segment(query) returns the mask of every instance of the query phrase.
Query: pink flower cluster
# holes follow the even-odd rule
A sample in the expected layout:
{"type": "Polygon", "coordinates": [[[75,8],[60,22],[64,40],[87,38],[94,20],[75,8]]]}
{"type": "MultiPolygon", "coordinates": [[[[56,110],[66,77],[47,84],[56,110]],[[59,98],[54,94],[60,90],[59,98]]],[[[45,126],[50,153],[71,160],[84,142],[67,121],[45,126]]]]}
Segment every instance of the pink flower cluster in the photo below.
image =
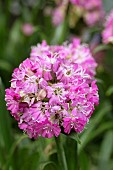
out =
{"type": "Polygon", "coordinates": [[[75,39],[72,43],[59,46],[50,46],[44,41],[31,49],[30,58],[27,58],[19,67],[15,69],[12,75],[11,83],[11,87],[8,89],[6,89],[6,94],[5,99],[7,103],[8,110],[10,110],[12,115],[18,122],[19,128],[26,132],[30,138],[36,138],[39,136],[50,138],[54,136],[59,136],[60,132],[68,134],[72,131],[74,131],[78,133],[83,131],[84,128],[92,114],[94,110],[94,106],[98,105],[99,99],[98,93],[98,89],[96,85],[96,81],[94,79],[96,64],[90,52],[88,47],[85,45],[81,45],[79,39],[75,39]]]}
{"type": "Polygon", "coordinates": [[[106,19],[106,21],[104,27],[105,27],[102,33],[103,43],[108,44],[109,43],[113,43],[113,10],[112,10],[109,15],[106,19]]]}
{"type": "Polygon", "coordinates": [[[104,15],[104,11],[102,5],[102,0],[86,0],[88,1],[84,0],[70,0],[72,4],[76,5],[83,8],[85,11],[84,15],[83,16],[84,19],[87,25],[92,26],[99,22],[102,18],[103,20],[104,15]]]}

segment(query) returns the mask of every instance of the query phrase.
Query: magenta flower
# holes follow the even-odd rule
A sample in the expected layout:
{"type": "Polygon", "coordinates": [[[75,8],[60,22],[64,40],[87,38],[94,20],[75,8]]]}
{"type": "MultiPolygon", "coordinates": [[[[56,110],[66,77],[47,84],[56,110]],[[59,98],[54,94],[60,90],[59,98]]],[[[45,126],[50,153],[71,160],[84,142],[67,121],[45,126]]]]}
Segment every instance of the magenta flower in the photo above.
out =
{"type": "Polygon", "coordinates": [[[57,7],[53,10],[52,22],[54,26],[58,26],[59,25],[64,21],[65,13],[65,7],[62,5],[61,5],[57,7]]]}
{"type": "Polygon", "coordinates": [[[53,10],[52,15],[52,22],[54,26],[58,26],[59,25],[64,21],[66,13],[66,10],[68,6],[69,0],[63,0],[58,3],[56,1],[57,5],[53,10]]]}
{"type": "Polygon", "coordinates": [[[11,111],[12,116],[18,121],[19,128],[28,134],[30,138],[36,138],[40,136],[50,138],[54,136],[58,137],[61,132],[69,134],[72,130],[78,133],[82,132],[84,128],[92,114],[94,110],[94,106],[98,104],[99,100],[98,91],[94,78],[96,66],[97,65],[92,56],[89,49],[87,45],[81,45],[79,39],[74,39],[72,43],[59,46],[50,46],[44,41],[31,49],[30,58],[25,60],[19,67],[15,69],[12,75],[11,83],[11,87],[8,89],[6,89],[6,94],[5,99],[7,103],[7,109],[11,111]]]}
{"type": "Polygon", "coordinates": [[[107,15],[106,21],[104,27],[104,29],[102,33],[103,43],[108,44],[109,43],[113,43],[113,10],[112,10],[109,15],[108,17],[107,15]]]}
{"type": "Polygon", "coordinates": [[[24,23],[26,24],[23,24],[21,29],[24,35],[29,36],[33,34],[35,30],[33,25],[29,23],[24,23]]]}
{"type": "Polygon", "coordinates": [[[104,16],[104,12],[103,9],[97,9],[99,8],[96,9],[92,11],[87,11],[84,16],[84,20],[88,26],[93,26],[99,22],[101,19],[103,21],[104,16]]]}

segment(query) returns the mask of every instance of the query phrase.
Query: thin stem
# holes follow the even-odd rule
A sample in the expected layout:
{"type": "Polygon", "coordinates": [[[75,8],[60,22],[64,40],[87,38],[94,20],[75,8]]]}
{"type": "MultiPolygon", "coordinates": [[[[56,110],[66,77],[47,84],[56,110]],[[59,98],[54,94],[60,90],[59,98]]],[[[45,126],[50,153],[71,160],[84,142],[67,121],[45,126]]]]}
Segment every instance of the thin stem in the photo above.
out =
{"type": "Polygon", "coordinates": [[[66,142],[66,148],[68,147],[68,149],[66,149],[66,150],[67,162],[69,170],[78,170],[79,168],[78,161],[77,146],[77,141],[69,137],[67,137],[66,142]]]}
{"type": "Polygon", "coordinates": [[[60,135],[59,137],[56,138],[55,136],[55,138],[57,149],[58,160],[60,167],[60,169],[67,170],[68,170],[66,159],[63,147],[60,135]]]}

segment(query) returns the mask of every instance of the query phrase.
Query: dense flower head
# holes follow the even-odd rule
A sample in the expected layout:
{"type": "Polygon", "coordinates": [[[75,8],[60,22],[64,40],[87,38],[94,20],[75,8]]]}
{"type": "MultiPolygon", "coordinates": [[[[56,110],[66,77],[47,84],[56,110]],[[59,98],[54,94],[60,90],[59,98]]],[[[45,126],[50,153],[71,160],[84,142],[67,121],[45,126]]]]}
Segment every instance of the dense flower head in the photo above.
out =
{"type": "Polygon", "coordinates": [[[12,75],[11,83],[11,87],[8,89],[6,89],[6,94],[5,99],[7,103],[8,110],[10,110],[12,115],[18,122],[19,128],[26,132],[30,138],[36,138],[39,136],[50,138],[54,136],[59,136],[60,132],[68,134],[72,131],[74,131],[78,133],[82,132],[84,128],[92,114],[94,110],[94,106],[98,104],[99,98],[98,93],[98,89],[96,85],[96,81],[94,79],[96,64],[90,52],[89,48],[85,45],[81,45],[79,39],[74,39],[72,43],[68,44],[66,43],[60,46],[50,46],[44,41],[31,49],[30,58],[27,58],[19,67],[15,69],[12,75]]]}
{"type": "Polygon", "coordinates": [[[104,27],[105,27],[102,33],[103,43],[108,44],[109,43],[113,43],[113,9],[107,17],[106,16],[106,21],[104,27]]]}

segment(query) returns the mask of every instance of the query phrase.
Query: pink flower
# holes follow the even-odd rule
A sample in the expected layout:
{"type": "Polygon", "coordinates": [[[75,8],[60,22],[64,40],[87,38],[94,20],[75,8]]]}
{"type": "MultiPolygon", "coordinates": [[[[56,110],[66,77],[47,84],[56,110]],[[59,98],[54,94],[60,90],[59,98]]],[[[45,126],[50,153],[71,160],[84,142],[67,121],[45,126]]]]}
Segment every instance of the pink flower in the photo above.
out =
{"type": "Polygon", "coordinates": [[[53,124],[47,120],[41,124],[38,124],[37,129],[38,134],[42,136],[43,137],[50,138],[54,136],[58,137],[61,131],[60,127],[56,124],[53,124]]]}
{"type": "Polygon", "coordinates": [[[86,0],[70,0],[72,4],[76,5],[83,9],[84,9],[83,18],[87,25],[89,26],[93,26],[98,23],[104,18],[104,12],[103,7],[102,0],[87,0],[87,3],[86,0]]]}
{"type": "Polygon", "coordinates": [[[32,47],[30,57],[21,63],[19,67],[15,69],[12,75],[11,83],[11,87],[8,89],[6,89],[6,94],[5,99],[7,103],[8,110],[10,110],[12,115],[18,122],[19,128],[26,132],[30,138],[36,138],[40,136],[50,138],[54,136],[58,136],[62,130],[66,133],[70,134],[72,130],[78,133],[82,132],[84,128],[92,114],[94,110],[94,106],[99,104],[98,103],[99,98],[98,93],[98,89],[94,80],[95,71],[96,67],[96,63],[93,58],[87,45],[81,45],[79,39],[74,39],[72,43],[59,46],[49,46],[44,40],[41,45],[39,43],[36,47],[32,47]]]}
{"type": "Polygon", "coordinates": [[[6,96],[5,100],[7,101],[7,106],[8,110],[11,110],[12,114],[13,117],[14,115],[15,119],[19,120],[17,119],[19,119],[19,115],[17,113],[19,110],[19,102],[20,98],[21,98],[19,94],[15,93],[14,89],[12,88],[8,89],[6,89],[6,96]]]}
{"type": "Polygon", "coordinates": [[[63,0],[59,3],[57,3],[57,7],[54,8],[52,14],[52,22],[54,26],[57,26],[61,24],[64,20],[66,14],[66,10],[68,5],[68,1],[70,0],[63,0]]]}
{"type": "Polygon", "coordinates": [[[79,115],[74,118],[67,118],[69,117],[65,118],[64,117],[64,122],[63,126],[64,128],[64,132],[69,134],[70,133],[72,129],[76,131],[78,133],[82,131],[83,131],[85,124],[86,126],[87,121],[84,115],[79,116],[81,115],[79,115]]]}
{"type": "Polygon", "coordinates": [[[97,9],[92,11],[87,11],[84,16],[84,19],[88,26],[93,26],[97,23],[101,21],[99,20],[103,20],[104,16],[104,11],[101,9],[97,10],[99,9],[97,9]]]}
{"type": "Polygon", "coordinates": [[[53,25],[57,26],[61,24],[63,22],[65,15],[65,9],[63,5],[57,7],[53,10],[53,14],[52,21],[53,25]]]}
{"type": "Polygon", "coordinates": [[[106,19],[105,26],[104,24],[104,29],[102,33],[103,43],[108,44],[109,43],[113,43],[113,10],[112,10],[109,15],[106,19]]]}
{"type": "Polygon", "coordinates": [[[57,83],[55,84],[51,85],[53,86],[48,86],[46,87],[47,93],[47,98],[51,99],[49,101],[49,103],[54,104],[60,104],[66,100],[66,96],[67,92],[65,91],[65,87],[63,83],[57,83]]]}
{"type": "Polygon", "coordinates": [[[23,34],[27,36],[31,36],[34,32],[34,30],[35,30],[33,25],[29,23],[24,23],[26,24],[23,24],[21,29],[22,29],[23,34]]]}
{"type": "Polygon", "coordinates": [[[44,39],[42,42],[42,44],[37,44],[37,46],[32,46],[31,49],[30,57],[31,59],[36,57],[36,61],[41,61],[39,60],[43,61],[44,60],[41,56],[41,55],[45,56],[50,54],[49,47],[44,39]]]}
{"type": "Polygon", "coordinates": [[[100,8],[102,5],[102,0],[87,0],[87,3],[86,0],[70,0],[71,2],[72,3],[76,5],[80,6],[88,10],[90,10],[96,8],[100,8]]]}

